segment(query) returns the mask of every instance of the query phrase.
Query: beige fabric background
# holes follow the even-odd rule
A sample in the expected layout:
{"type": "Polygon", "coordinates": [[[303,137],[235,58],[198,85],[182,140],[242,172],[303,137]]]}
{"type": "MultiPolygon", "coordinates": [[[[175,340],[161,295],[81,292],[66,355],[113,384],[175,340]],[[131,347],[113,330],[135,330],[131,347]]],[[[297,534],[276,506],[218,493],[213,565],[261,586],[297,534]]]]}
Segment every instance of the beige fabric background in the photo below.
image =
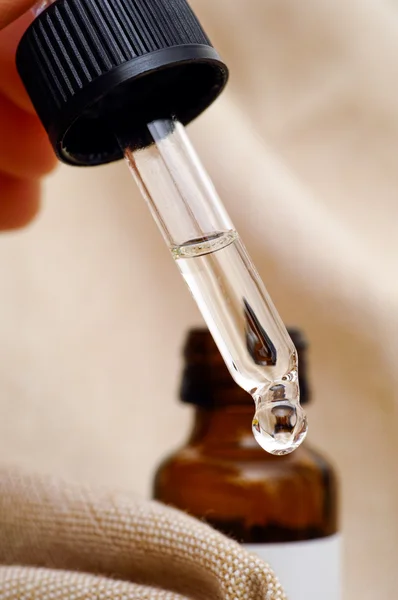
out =
{"type": "MultiPolygon", "coordinates": [[[[230,89],[224,97],[189,130],[285,321],[304,327],[312,343],[312,373],[317,400],[310,412],[312,441],[335,458],[342,476],[344,529],[346,545],[346,598],[395,597],[398,577],[395,565],[398,538],[397,431],[398,287],[396,273],[398,242],[398,7],[389,0],[193,0],[193,4],[232,69],[230,89]]],[[[99,482],[148,493],[153,470],[160,457],[185,438],[190,413],[175,401],[180,367],[179,351],[186,329],[201,320],[124,165],[89,170],[60,169],[46,184],[44,210],[30,230],[0,238],[1,309],[0,314],[0,450],[2,461],[95,483],[99,482]]]]}

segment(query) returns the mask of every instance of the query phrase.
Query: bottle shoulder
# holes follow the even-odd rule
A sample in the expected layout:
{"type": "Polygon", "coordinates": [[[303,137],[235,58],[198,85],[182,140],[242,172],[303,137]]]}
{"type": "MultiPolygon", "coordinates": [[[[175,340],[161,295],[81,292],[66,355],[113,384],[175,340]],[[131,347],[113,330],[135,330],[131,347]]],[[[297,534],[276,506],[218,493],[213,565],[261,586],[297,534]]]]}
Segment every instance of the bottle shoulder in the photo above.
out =
{"type": "Polygon", "coordinates": [[[227,476],[232,472],[239,471],[243,477],[247,471],[256,475],[254,479],[264,477],[275,477],[279,476],[285,478],[289,475],[301,476],[305,477],[309,472],[327,472],[334,476],[335,472],[333,465],[322,453],[305,443],[293,453],[285,456],[269,456],[255,442],[249,446],[236,446],[209,447],[201,444],[187,445],[174,452],[161,463],[157,470],[157,475],[163,472],[193,471],[198,472],[202,471],[209,474],[215,470],[218,477],[227,476]]]}
{"type": "Polygon", "coordinates": [[[243,542],[250,543],[260,543],[274,541],[288,541],[320,538],[337,532],[337,484],[334,470],[330,463],[308,445],[303,446],[291,455],[279,457],[269,457],[261,450],[242,451],[238,460],[235,452],[232,460],[230,453],[210,454],[200,446],[188,445],[166,459],[159,468],[154,480],[154,497],[158,500],[183,510],[200,519],[204,519],[221,531],[243,542]]]}

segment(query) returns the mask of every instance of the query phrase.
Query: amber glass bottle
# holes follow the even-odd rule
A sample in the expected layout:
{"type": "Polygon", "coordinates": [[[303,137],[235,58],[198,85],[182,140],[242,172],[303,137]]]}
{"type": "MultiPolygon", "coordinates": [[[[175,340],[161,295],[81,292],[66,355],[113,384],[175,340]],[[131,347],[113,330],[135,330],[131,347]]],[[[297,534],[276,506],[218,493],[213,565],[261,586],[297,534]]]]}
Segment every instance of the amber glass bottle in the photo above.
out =
{"type": "MultiPolygon", "coordinates": [[[[163,462],[156,472],[154,483],[154,497],[158,500],[186,511],[240,542],[267,560],[274,568],[284,586],[290,600],[340,600],[340,543],[338,528],[336,476],[331,464],[305,442],[298,450],[288,456],[275,456],[268,454],[257,445],[251,430],[254,407],[252,398],[234,383],[208,331],[199,329],[190,332],[184,350],[185,365],[181,389],[181,400],[195,406],[195,417],[192,431],[186,445],[163,462]]],[[[310,394],[307,377],[306,344],[300,330],[289,330],[298,351],[299,361],[301,398],[304,405],[309,402],[310,394]]]]}

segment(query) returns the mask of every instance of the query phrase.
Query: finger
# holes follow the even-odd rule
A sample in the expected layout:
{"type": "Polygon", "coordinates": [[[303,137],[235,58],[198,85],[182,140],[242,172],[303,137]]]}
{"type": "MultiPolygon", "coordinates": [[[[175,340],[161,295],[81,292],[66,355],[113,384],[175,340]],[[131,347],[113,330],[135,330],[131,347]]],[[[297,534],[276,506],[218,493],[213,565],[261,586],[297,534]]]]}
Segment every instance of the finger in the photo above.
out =
{"type": "Polygon", "coordinates": [[[0,29],[2,29],[26,12],[35,2],[35,0],[0,0],[0,29]]]}
{"type": "Polygon", "coordinates": [[[0,95],[0,170],[16,177],[27,179],[37,178],[49,172],[55,165],[56,161],[54,153],[48,140],[47,135],[37,118],[27,113],[19,108],[9,100],[0,95]]]}
{"type": "Polygon", "coordinates": [[[34,109],[17,72],[15,61],[15,57],[18,44],[24,32],[33,18],[28,14],[25,15],[0,32],[0,92],[6,96],[20,107],[34,114],[34,109]]]}
{"type": "Polygon", "coordinates": [[[17,229],[25,226],[33,220],[39,210],[40,202],[40,186],[38,181],[31,181],[16,179],[4,174],[0,173],[0,231],[17,229]]]}

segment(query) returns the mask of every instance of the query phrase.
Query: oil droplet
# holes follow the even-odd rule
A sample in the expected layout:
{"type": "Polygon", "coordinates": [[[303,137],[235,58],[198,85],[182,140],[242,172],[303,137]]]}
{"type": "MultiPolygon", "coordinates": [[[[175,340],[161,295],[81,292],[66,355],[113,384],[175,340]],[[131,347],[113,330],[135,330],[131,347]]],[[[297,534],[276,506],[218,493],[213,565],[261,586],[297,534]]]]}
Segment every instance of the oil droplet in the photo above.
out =
{"type": "Polygon", "coordinates": [[[252,427],[254,436],[258,444],[266,451],[275,455],[284,455],[293,452],[305,439],[307,432],[307,420],[304,411],[298,402],[293,402],[286,398],[283,385],[278,385],[271,388],[272,393],[270,401],[269,396],[263,401],[260,396],[256,398],[256,405],[257,409],[253,420],[252,427]]]}

